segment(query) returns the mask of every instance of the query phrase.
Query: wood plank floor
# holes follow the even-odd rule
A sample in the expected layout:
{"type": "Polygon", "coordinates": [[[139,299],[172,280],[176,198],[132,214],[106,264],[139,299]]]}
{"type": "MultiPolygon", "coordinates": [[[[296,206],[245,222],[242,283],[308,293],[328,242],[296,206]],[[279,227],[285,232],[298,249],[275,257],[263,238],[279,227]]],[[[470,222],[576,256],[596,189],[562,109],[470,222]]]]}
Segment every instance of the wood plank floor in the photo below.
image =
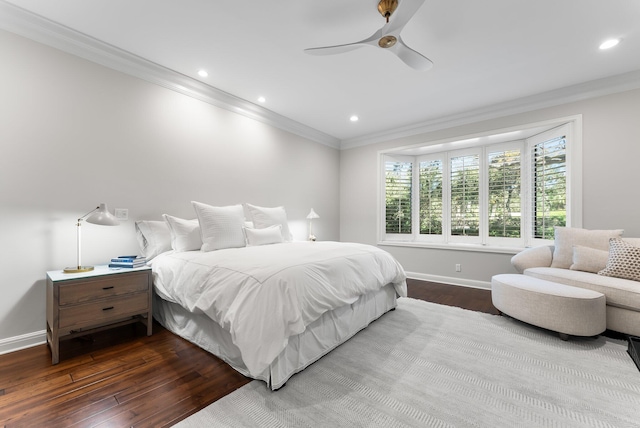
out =
{"type": "MultiPolygon", "coordinates": [[[[170,426],[251,381],[209,353],[174,335],[155,323],[153,336],[147,337],[142,326],[127,326],[95,334],[90,337],[61,342],[60,364],[51,366],[51,355],[46,344],[0,356],[0,425],[7,427],[153,427],[170,426]]],[[[409,297],[494,314],[498,313],[491,303],[490,291],[412,280],[408,280],[409,297]]]]}

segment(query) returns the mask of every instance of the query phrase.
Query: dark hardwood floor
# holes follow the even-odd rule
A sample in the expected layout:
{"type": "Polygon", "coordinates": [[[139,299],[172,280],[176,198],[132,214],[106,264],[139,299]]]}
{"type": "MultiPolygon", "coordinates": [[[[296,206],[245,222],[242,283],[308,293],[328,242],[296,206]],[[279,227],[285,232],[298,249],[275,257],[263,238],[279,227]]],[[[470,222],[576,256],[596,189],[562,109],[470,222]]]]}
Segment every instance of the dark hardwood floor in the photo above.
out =
{"type": "MultiPolygon", "coordinates": [[[[147,337],[142,326],[126,326],[98,333],[86,338],[73,339],[61,343],[60,364],[51,366],[51,354],[46,344],[0,356],[0,424],[6,427],[130,427],[151,427],[170,426],[251,381],[209,353],[174,335],[155,323],[153,336],[147,337]]],[[[408,280],[409,297],[494,314],[498,313],[491,303],[490,291],[412,280],[408,280]]]]}

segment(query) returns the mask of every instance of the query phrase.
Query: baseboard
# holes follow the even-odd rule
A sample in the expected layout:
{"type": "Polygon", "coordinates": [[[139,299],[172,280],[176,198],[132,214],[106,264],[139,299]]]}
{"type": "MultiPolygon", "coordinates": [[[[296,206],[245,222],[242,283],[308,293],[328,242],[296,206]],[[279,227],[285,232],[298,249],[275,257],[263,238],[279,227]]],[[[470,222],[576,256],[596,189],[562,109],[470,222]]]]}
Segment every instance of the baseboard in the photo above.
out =
{"type": "Polygon", "coordinates": [[[406,272],[408,278],[419,280],[441,283],[452,285],[474,288],[484,289],[491,290],[491,282],[471,280],[459,278],[433,275],[421,273],[413,272],[406,272]]]}
{"type": "Polygon", "coordinates": [[[0,340],[0,355],[24,349],[39,345],[46,343],[46,330],[39,331],[0,340]]]}

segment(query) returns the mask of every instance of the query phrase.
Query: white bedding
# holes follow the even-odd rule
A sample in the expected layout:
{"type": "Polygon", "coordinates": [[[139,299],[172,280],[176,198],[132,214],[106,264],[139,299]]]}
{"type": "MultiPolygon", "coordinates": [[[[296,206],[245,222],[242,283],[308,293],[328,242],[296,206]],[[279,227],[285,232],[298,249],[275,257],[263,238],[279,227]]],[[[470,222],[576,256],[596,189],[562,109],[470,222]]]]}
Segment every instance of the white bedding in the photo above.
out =
{"type": "Polygon", "coordinates": [[[361,295],[392,283],[399,296],[406,296],[406,277],[402,268],[392,256],[379,248],[361,244],[322,242],[297,242],[251,247],[227,249],[208,252],[193,251],[164,253],[152,261],[156,291],[163,299],[177,303],[191,312],[205,314],[230,332],[234,344],[239,348],[244,362],[250,375],[256,376],[263,372],[286,346],[289,338],[303,332],[305,328],[325,312],[355,302],[361,295]]]}

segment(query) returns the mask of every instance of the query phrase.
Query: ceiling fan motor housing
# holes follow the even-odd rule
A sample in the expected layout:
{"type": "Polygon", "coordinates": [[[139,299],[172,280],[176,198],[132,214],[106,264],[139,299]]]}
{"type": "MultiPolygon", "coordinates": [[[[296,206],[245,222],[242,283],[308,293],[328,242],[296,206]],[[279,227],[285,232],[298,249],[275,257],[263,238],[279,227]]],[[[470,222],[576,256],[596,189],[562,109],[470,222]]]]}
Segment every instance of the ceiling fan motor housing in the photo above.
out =
{"type": "Polygon", "coordinates": [[[398,5],[398,0],[380,0],[379,4],[378,5],[378,10],[383,17],[386,18],[387,22],[389,21],[389,17],[393,14],[396,9],[398,5]]]}

